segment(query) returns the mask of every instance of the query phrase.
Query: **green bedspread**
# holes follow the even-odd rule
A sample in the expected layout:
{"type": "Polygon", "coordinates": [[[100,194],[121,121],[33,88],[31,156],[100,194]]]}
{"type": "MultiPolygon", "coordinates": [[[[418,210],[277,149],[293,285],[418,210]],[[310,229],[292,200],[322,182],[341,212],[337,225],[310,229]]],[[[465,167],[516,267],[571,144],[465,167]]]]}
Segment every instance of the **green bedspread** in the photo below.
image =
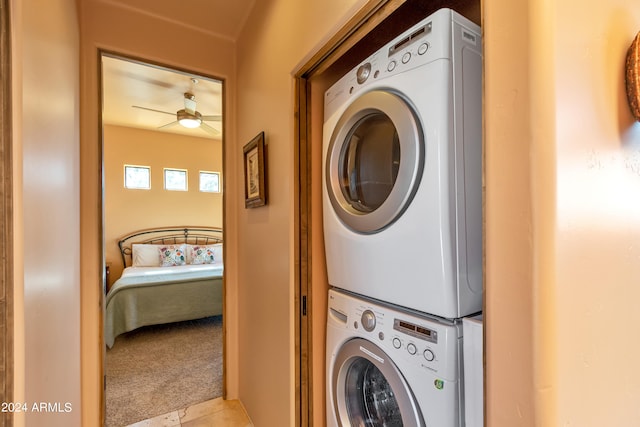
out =
{"type": "Polygon", "coordinates": [[[223,269],[221,264],[218,268],[205,272],[189,272],[174,274],[164,274],[130,277],[124,277],[115,282],[106,297],[105,328],[104,332],[106,345],[111,349],[117,336],[121,334],[143,326],[197,319],[222,314],[222,277],[223,269]]]}

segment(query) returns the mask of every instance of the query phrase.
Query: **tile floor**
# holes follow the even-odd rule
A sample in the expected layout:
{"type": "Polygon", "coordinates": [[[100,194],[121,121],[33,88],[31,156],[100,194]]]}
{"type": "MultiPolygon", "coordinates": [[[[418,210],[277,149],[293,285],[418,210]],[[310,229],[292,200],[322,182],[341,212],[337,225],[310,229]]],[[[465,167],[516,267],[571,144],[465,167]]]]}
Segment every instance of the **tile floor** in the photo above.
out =
{"type": "Polygon", "coordinates": [[[254,427],[247,414],[241,403],[237,400],[224,400],[220,398],[219,398],[193,405],[192,406],[132,424],[126,427],[239,427],[254,427]]]}

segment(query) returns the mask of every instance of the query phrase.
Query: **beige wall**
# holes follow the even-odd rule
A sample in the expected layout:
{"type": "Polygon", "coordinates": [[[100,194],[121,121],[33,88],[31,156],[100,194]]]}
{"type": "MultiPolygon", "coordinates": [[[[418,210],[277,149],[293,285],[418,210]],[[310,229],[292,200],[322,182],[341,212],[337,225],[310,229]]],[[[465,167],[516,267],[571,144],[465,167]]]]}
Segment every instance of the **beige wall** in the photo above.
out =
{"type": "MultiPolygon", "coordinates": [[[[98,425],[102,402],[100,398],[102,385],[101,373],[103,348],[100,344],[101,331],[100,284],[102,261],[101,197],[99,121],[98,49],[102,49],[219,79],[224,81],[225,144],[235,140],[235,44],[231,41],[153,16],[141,14],[134,9],[118,7],[115,3],[94,0],[78,0],[80,13],[81,105],[83,114],[80,128],[82,145],[80,163],[81,191],[82,281],[82,371],[83,425],[98,425]],[[183,43],[184,40],[198,40],[198,43],[183,43]]],[[[228,397],[237,397],[237,322],[235,318],[237,301],[236,282],[234,207],[226,209],[229,220],[225,225],[225,262],[226,302],[229,315],[225,319],[226,336],[227,392],[228,397]]],[[[226,177],[233,176],[234,164],[227,159],[224,172],[226,177]]],[[[225,195],[234,190],[235,183],[225,180],[225,195]]]]}
{"type": "Polygon", "coordinates": [[[239,379],[240,397],[255,424],[261,426],[294,426],[296,392],[294,372],[295,357],[294,338],[294,290],[296,255],[294,249],[296,178],[295,174],[293,122],[294,116],[294,88],[292,75],[299,64],[346,20],[363,1],[325,1],[303,2],[292,0],[258,1],[238,41],[238,117],[238,144],[231,148],[237,170],[236,179],[241,181],[241,147],[260,131],[265,131],[268,155],[268,206],[255,209],[244,209],[242,198],[228,199],[237,207],[238,231],[238,264],[252,268],[240,268],[238,279],[240,308],[239,379]]]}
{"type": "Polygon", "coordinates": [[[556,425],[625,425],[640,424],[640,370],[636,357],[640,346],[634,338],[634,326],[640,323],[640,313],[637,302],[640,298],[640,206],[638,196],[640,192],[640,123],[633,121],[626,100],[624,85],[624,62],[627,49],[640,29],[640,8],[636,0],[591,1],[588,5],[573,0],[558,3],[553,10],[556,47],[554,58],[556,143],[551,158],[555,157],[556,181],[555,221],[552,225],[555,230],[555,284],[553,291],[557,324],[557,341],[549,355],[555,359],[558,411],[550,421],[556,425]]]}
{"type": "Polygon", "coordinates": [[[15,414],[15,426],[67,426],[80,424],[81,410],[80,336],[79,209],[79,148],[78,25],[75,4],[72,0],[55,0],[44,3],[30,0],[11,2],[13,49],[13,102],[15,222],[15,350],[15,401],[28,403],[28,413],[15,414]],[[44,402],[70,404],[70,412],[32,412],[34,402],[44,402]]]}
{"type": "Polygon", "coordinates": [[[215,139],[203,138],[110,125],[104,126],[105,221],[105,259],[110,265],[109,283],[113,283],[121,274],[123,267],[120,252],[117,245],[119,238],[134,231],[148,228],[168,226],[209,226],[222,227],[222,201],[223,193],[207,193],[199,191],[199,171],[219,172],[222,181],[222,141],[215,139]],[[149,166],[151,170],[151,186],[150,190],[128,189],[124,187],[124,164],[149,166]],[[163,168],[187,169],[188,191],[168,191],[164,189],[163,168]]]}
{"type": "Polygon", "coordinates": [[[640,298],[639,240],[640,236],[640,207],[635,196],[640,193],[640,124],[632,122],[624,92],[624,61],[627,48],[640,28],[640,12],[636,0],[539,2],[520,4],[504,0],[483,1],[485,42],[485,123],[487,207],[486,359],[487,367],[487,414],[489,426],[632,425],[639,423],[640,371],[636,362],[638,347],[633,338],[633,327],[640,319],[636,301],[640,298]]]}

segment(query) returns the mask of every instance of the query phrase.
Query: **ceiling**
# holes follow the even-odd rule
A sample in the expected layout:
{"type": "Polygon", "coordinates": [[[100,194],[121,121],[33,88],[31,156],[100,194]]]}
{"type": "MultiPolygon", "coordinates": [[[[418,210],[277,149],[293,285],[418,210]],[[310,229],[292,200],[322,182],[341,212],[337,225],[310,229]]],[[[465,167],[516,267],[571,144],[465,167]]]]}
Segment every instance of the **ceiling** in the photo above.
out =
{"type": "Polygon", "coordinates": [[[177,111],[185,108],[185,91],[195,95],[196,109],[202,116],[222,116],[222,83],[216,80],[206,79],[199,76],[103,55],[103,124],[147,129],[206,138],[222,138],[222,120],[203,121],[215,131],[208,131],[203,127],[192,129],[185,128],[177,123],[177,111]]]}
{"type": "MultiPolygon", "coordinates": [[[[222,82],[191,74],[107,56],[103,56],[103,123],[131,127],[209,138],[222,138],[222,121],[204,121],[216,130],[213,135],[202,128],[188,129],[176,123],[168,124],[176,121],[176,112],[185,108],[184,93],[189,92],[196,96],[196,110],[204,116],[222,116],[222,82]],[[134,106],[166,112],[164,113],[146,110],[134,106]]],[[[256,0],[190,0],[186,8],[185,3],[172,0],[103,0],[114,6],[147,15],[208,34],[231,40],[236,40],[256,0]]]]}
{"type": "Polygon", "coordinates": [[[113,6],[143,14],[190,28],[201,32],[235,41],[243,27],[255,3],[255,0],[191,0],[187,1],[165,0],[99,0],[113,6]]]}

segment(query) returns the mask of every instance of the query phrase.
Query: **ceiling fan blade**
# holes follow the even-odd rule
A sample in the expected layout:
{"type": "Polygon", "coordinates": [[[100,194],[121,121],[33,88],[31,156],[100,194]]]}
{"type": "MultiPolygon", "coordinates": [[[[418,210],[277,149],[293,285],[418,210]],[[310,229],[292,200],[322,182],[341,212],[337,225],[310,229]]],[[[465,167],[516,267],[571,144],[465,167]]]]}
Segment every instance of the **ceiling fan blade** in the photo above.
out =
{"type": "Polygon", "coordinates": [[[131,106],[134,108],[142,109],[144,110],[156,112],[165,114],[169,114],[175,116],[176,113],[174,111],[174,113],[158,110],[150,108],[133,105],[131,106]]]}
{"type": "Polygon", "coordinates": [[[175,121],[168,123],[157,128],[160,129],[171,127],[179,123],[177,122],[179,121],[175,121]]]}
{"type": "Polygon", "coordinates": [[[210,134],[216,136],[220,134],[221,132],[218,130],[203,122],[202,122],[200,126],[201,128],[210,134]]]}
{"type": "Polygon", "coordinates": [[[200,117],[203,119],[201,120],[212,121],[221,121],[222,119],[222,115],[204,115],[200,117]]]}
{"type": "MultiPolygon", "coordinates": [[[[117,68],[113,70],[109,69],[110,73],[116,74],[120,77],[126,79],[133,79],[144,83],[153,85],[161,87],[167,89],[174,89],[176,86],[176,84],[170,83],[141,74],[142,73],[122,70],[117,68]]],[[[128,60],[123,62],[129,62],[128,60]]]]}

